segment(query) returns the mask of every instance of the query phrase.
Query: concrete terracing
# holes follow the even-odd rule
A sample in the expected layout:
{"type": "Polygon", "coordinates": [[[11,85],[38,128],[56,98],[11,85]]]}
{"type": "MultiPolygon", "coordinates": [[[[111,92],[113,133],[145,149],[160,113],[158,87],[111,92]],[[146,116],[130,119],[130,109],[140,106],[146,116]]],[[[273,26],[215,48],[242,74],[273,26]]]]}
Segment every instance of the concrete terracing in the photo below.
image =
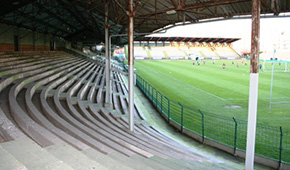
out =
{"type": "MultiPolygon", "coordinates": [[[[105,86],[105,75],[103,63],[61,52],[47,53],[36,52],[32,53],[1,53],[0,62],[0,170],[51,169],[122,169],[126,170],[133,169],[231,169],[244,169],[241,161],[232,157],[229,161],[220,156],[213,156],[216,151],[208,149],[205,153],[197,148],[188,146],[182,142],[172,138],[174,130],[169,128],[169,132],[164,132],[164,128],[159,129],[160,125],[164,124],[162,119],[156,119],[157,123],[153,123],[152,118],[148,118],[147,111],[150,106],[137,90],[137,104],[134,110],[136,121],[134,133],[128,131],[128,124],[127,120],[128,108],[127,90],[124,79],[118,71],[113,71],[112,77],[113,101],[112,108],[104,108],[105,86]]],[[[193,141],[189,141],[197,146],[204,147],[193,141]]],[[[152,114],[157,113],[152,109],[152,114]]]]}

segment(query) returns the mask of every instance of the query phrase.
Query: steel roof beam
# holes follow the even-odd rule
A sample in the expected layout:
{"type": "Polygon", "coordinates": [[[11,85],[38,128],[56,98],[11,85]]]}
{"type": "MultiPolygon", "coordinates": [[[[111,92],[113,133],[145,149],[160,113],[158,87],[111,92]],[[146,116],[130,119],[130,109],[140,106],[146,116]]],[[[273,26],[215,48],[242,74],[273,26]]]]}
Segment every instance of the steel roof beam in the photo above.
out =
{"type": "MultiPolygon", "coordinates": [[[[209,12],[214,16],[215,16],[215,13],[212,11],[211,11],[209,7],[206,7],[206,10],[207,8],[209,12]]],[[[199,0],[198,0],[199,2],[200,3],[204,3],[199,0]]]]}
{"type": "Polygon", "coordinates": [[[32,3],[34,4],[39,8],[41,8],[45,10],[44,12],[45,12],[52,16],[63,23],[70,27],[76,29],[74,30],[78,30],[78,28],[77,28],[73,25],[69,23],[65,20],[58,16],[54,13],[48,9],[43,6],[43,4],[39,4],[38,2],[34,2],[36,3],[32,3]]]}
{"type": "MultiPolygon", "coordinates": [[[[221,5],[225,4],[241,2],[249,1],[247,0],[223,0],[215,1],[217,0],[213,0],[211,1],[200,3],[199,3],[192,5],[184,6],[182,10],[192,9],[197,8],[201,8],[205,7],[221,5]]],[[[160,11],[137,15],[136,17],[141,16],[152,15],[165,13],[169,11],[175,10],[179,10],[176,8],[171,8],[169,9],[160,11]]]]}
{"type": "Polygon", "coordinates": [[[234,12],[234,13],[238,13],[235,8],[232,4],[229,4],[231,8],[234,12]]]}
{"type": "Polygon", "coordinates": [[[224,5],[219,5],[221,6],[217,6],[227,15],[225,16],[230,17],[229,13],[228,12],[224,7],[224,5]]]}
{"type": "MultiPolygon", "coordinates": [[[[82,19],[78,16],[80,15],[78,15],[69,8],[71,6],[70,4],[68,8],[67,5],[69,5],[64,2],[62,1],[64,0],[58,0],[58,2],[59,2],[61,6],[63,6],[66,10],[68,12],[78,21],[89,30],[86,31],[89,31],[92,35],[97,36],[93,34],[102,35],[102,32],[99,31],[97,34],[92,27],[88,25],[85,21],[86,20],[83,15],[81,15],[82,19]]],[[[74,8],[77,12],[79,10],[75,8],[75,5],[74,8]]],[[[101,38],[101,40],[104,40],[104,38],[101,38]]]]}
{"type": "Polygon", "coordinates": [[[122,6],[118,1],[119,0],[114,0],[117,4],[124,12],[125,13],[128,15],[129,15],[129,12],[125,9],[126,8],[122,6]]]}
{"type": "MultiPolygon", "coordinates": [[[[103,25],[103,21],[101,24],[97,22],[101,19],[100,18],[96,18],[97,15],[98,17],[100,13],[96,13],[96,12],[93,13],[92,11],[88,11],[86,10],[84,8],[85,7],[81,6],[77,1],[76,5],[77,4],[79,8],[82,8],[85,10],[80,10],[79,11],[83,13],[80,13],[80,15],[83,19],[84,20],[88,20],[85,18],[87,17],[82,14],[84,13],[88,15],[89,22],[90,21],[92,21],[92,25],[91,27],[88,23],[87,25],[93,33],[95,32],[94,29],[97,29],[99,34],[103,35],[104,36],[103,32],[101,32],[103,31],[99,29],[100,25],[103,25]]],[[[101,11],[101,15],[105,17],[105,16],[101,11]]],[[[77,10],[79,9],[77,9],[74,5],[74,9],[77,10]]]]}
{"type": "Polygon", "coordinates": [[[3,0],[1,1],[0,2],[1,9],[0,12],[0,16],[3,16],[16,10],[23,7],[29,5],[27,4],[32,3],[37,0],[23,0],[19,1],[18,0],[19,4],[13,5],[14,1],[12,0],[3,0]]]}
{"type": "Polygon", "coordinates": [[[177,8],[177,4],[173,1],[175,0],[165,0],[165,2],[166,2],[170,5],[175,8],[177,8]]]}
{"type": "Polygon", "coordinates": [[[16,10],[16,12],[20,13],[22,16],[23,17],[24,17],[30,20],[34,20],[42,24],[43,25],[47,26],[56,30],[58,30],[65,34],[67,33],[67,30],[64,30],[58,27],[47,22],[45,22],[42,20],[35,17],[32,17],[27,15],[20,11],[16,10]]]}

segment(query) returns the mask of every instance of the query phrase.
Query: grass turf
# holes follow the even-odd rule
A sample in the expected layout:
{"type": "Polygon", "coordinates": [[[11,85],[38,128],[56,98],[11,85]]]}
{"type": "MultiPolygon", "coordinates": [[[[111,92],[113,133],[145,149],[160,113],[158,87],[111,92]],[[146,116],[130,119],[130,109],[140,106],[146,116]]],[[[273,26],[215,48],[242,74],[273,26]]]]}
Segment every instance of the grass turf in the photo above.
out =
{"type": "MultiPolygon", "coordinates": [[[[201,62],[200,67],[195,63],[193,67],[193,61],[156,61],[145,60],[141,61],[135,61],[135,67],[138,71],[137,74],[139,75],[164,95],[170,99],[181,103],[184,105],[196,108],[205,111],[242,120],[247,120],[249,89],[249,60],[246,66],[239,61],[235,61],[233,65],[231,61],[215,61],[215,65],[210,61],[206,61],[205,65],[201,62]],[[222,70],[222,64],[226,63],[226,68],[222,70]],[[239,62],[239,67],[235,66],[237,62],[239,62]]],[[[290,128],[289,119],[290,121],[290,103],[286,104],[272,104],[272,112],[269,114],[270,87],[271,83],[271,72],[260,72],[259,77],[259,89],[258,112],[257,122],[260,123],[278,127],[281,126],[284,128],[290,128]]],[[[285,101],[286,102],[290,102],[290,72],[274,72],[274,81],[272,101],[277,102],[285,101]]],[[[277,67],[282,67],[277,64],[277,67]]]]}

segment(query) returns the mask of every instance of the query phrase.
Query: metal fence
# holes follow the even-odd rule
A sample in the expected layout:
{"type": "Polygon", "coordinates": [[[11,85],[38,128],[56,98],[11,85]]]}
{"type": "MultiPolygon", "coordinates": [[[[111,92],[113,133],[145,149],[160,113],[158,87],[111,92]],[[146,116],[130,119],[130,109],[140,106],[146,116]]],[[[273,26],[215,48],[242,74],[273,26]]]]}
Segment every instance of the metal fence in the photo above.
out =
{"type": "MultiPolygon", "coordinates": [[[[227,117],[203,111],[191,107],[185,106],[178,102],[169,99],[152,86],[140,76],[136,74],[136,81],[137,85],[150,100],[160,113],[167,117],[168,122],[172,121],[179,125],[181,132],[185,129],[190,131],[198,135],[202,138],[202,143],[206,138],[233,148],[234,153],[238,150],[245,151],[246,147],[247,121],[242,120],[238,120],[233,117],[227,117]]],[[[275,127],[257,124],[256,133],[256,144],[255,153],[260,156],[270,158],[280,162],[290,163],[290,130],[286,130],[281,127],[275,127]]]]}

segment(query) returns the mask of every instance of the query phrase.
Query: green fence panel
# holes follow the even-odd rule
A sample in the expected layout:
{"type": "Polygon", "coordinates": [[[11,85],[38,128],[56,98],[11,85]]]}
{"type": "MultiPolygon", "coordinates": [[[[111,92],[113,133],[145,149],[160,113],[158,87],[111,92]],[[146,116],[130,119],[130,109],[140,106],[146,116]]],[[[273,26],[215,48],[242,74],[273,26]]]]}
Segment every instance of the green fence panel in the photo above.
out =
{"type": "Polygon", "coordinates": [[[280,164],[282,160],[282,156],[283,142],[283,130],[281,126],[280,127],[280,141],[279,154],[279,162],[280,164]]]}
{"type": "Polygon", "coordinates": [[[157,105],[156,98],[157,100],[156,95],[157,91],[153,86],[152,95],[153,93],[152,97],[153,95],[152,99],[153,98],[152,100],[155,105],[157,105]]]}
{"type": "Polygon", "coordinates": [[[236,152],[237,144],[236,146],[237,140],[237,130],[238,124],[235,118],[233,116],[233,120],[235,123],[235,128],[234,126],[235,131],[234,140],[234,154],[236,154],[236,152]]]}
{"type": "Polygon", "coordinates": [[[150,98],[150,90],[148,82],[146,82],[146,93],[149,98],[150,98]]]}
{"type": "Polygon", "coordinates": [[[160,100],[161,104],[160,102],[160,109],[162,113],[163,111],[163,100],[164,96],[162,94],[161,97],[161,102],[160,100]]]}
{"type": "Polygon", "coordinates": [[[168,104],[167,109],[167,113],[168,123],[169,123],[171,118],[170,111],[170,100],[169,99],[165,97],[167,100],[167,106],[168,104]]]}
{"type": "Polygon", "coordinates": [[[202,135],[202,118],[199,112],[196,110],[186,106],[184,106],[184,128],[185,128],[199,135],[202,135]]]}
{"type": "Polygon", "coordinates": [[[158,92],[155,88],[155,103],[157,107],[158,104],[158,92]]]}
{"type": "MultiPolygon", "coordinates": [[[[170,101],[166,96],[162,96],[162,112],[166,117],[170,118],[170,101]]],[[[168,121],[169,123],[169,118],[168,121]]]]}
{"type": "Polygon", "coordinates": [[[184,124],[183,120],[184,118],[184,110],[183,112],[184,108],[183,105],[179,102],[177,103],[180,105],[181,109],[180,113],[181,115],[180,114],[181,121],[180,119],[181,123],[180,124],[181,128],[181,132],[183,132],[184,124]]]}
{"type": "Polygon", "coordinates": [[[233,147],[234,143],[234,131],[235,124],[231,117],[227,117],[221,116],[206,112],[203,111],[204,115],[204,129],[205,137],[220,143],[233,147]]]}
{"type": "Polygon", "coordinates": [[[202,141],[204,144],[205,134],[205,126],[204,119],[204,115],[201,110],[197,110],[200,112],[201,116],[201,123],[202,135],[201,133],[202,137],[202,141]]]}
{"type": "Polygon", "coordinates": [[[236,118],[236,120],[238,124],[237,130],[238,132],[236,145],[237,149],[244,150],[244,151],[246,150],[246,146],[247,132],[247,121],[237,120],[236,118]]]}
{"type": "Polygon", "coordinates": [[[282,147],[281,158],[282,162],[286,162],[290,163],[290,131],[289,129],[285,130],[287,129],[283,129],[282,147]]]}
{"type": "Polygon", "coordinates": [[[147,82],[148,86],[148,96],[150,100],[151,98],[151,85],[148,83],[147,82]]]}
{"type": "Polygon", "coordinates": [[[150,84],[150,91],[151,101],[154,101],[153,96],[153,88],[150,84]]]}
{"type": "Polygon", "coordinates": [[[156,104],[157,108],[161,110],[161,106],[160,108],[161,104],[161,93],[158,91],[157,90],[156,97],[156,104]]]}
{"type": "Polygon", "coordinates": [[[264,125],[257,125],[256,132],[256,142],[255,153],[261,155],[272,158],[276,160],[279,160],[280,150],[280,128],[278,127],[271,127],[264,125]]]}
{"type": "Polygon", "coordinates": [[[181,107],[178,103],[174,101],[170,101],[170,116],[171,120],[180,125],[181,125],[181,107]]]}
{"type": "Polygon", "coordinates": [[[145,92],[145,82],[147,82],[143,79],[142,85],[143,89],[143,92],[145,92]]]}

